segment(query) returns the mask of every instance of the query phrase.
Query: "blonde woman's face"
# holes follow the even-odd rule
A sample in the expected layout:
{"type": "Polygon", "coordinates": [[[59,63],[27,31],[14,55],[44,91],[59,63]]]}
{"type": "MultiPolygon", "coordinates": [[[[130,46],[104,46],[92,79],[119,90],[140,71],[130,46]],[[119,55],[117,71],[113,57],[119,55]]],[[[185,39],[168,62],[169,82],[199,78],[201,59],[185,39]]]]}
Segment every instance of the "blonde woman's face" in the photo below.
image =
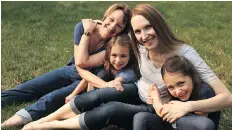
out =
{"type": "Polygon", "coordinates": [[[111,38],[116,35],[120,33],[124,29],[125,25],[123,22],[124,14],[122,10],[116,10],[114,11],[108,16],[106,18],[102,23],[102,29],[101,27],[100,32],[102,36],[102,37],[106,39],[111,38]]]}
{"type": "Polygon", "coordinates": [[[158,38],[155,31],[150,23],[146,18],[141,15],[137,15],[133,16],[131,20],[131,24],[133,29],[133,31],[137,40],[148,49],[152,49],[157,47],[158,43],[158,38]]]}

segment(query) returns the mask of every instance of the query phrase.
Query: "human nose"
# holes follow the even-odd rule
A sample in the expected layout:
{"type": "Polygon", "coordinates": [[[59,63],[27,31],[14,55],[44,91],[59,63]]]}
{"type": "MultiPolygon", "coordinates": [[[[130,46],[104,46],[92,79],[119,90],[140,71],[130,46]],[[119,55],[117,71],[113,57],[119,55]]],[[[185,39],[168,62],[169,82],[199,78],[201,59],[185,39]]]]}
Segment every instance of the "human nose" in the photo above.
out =
{"type": "Polygon", "coordinates": [[[176,89],[176,95],[179,96],[181,95],[182,91],[181,89],[176,89]]]}
{"type": "Polygon", "coordinates": [[[116,57],[116,63],[120,63],[121,60],[120,57],[116,57]]]}
{"type": "Polygon", "coordinates": [[[114,30],[116,26],[116,22],[113,22],[112,24],[111,22],[110,29],[112,32],[114,30]]]}
{"type": "Polygon", "coordinates": [[[148,35],[146,31],[144,30],[143,29],[141,35],[142,33],[141,37],[142,35],[142,40],[145,41],[148,37],[148,35]]]}

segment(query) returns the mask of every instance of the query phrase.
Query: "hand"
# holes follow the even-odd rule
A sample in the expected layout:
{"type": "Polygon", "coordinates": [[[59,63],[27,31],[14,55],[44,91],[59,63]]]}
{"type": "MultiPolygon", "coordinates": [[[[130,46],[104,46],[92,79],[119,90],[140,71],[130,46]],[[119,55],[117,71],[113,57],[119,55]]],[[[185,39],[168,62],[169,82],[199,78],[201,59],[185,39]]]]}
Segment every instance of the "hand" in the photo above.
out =
{"type": "Polygon", "coordinates": [[[178,119],[182,117],[188,113],[189,113],[189,106],[186,102],[176,101],[172,101],[167,104],[164,104],[163,106],[163,110],[161,112],[161,116],[165,122],[166,121],[172,123],[178,119]]]}
{"type": "Polygon", "coordinates": [[[96,27],[97,26],[97,22],[96,22],[91,19],[82,19],[83,27],[84,27],[84,31],[89,32],[91,34],[96,27]]]}
{"type": "Polygon", "coordinates": [[[71,94],[65,98],[65,103],[69,102],[72,98],[76,96],[76,95],[71,94]]]}
{"type": "Polygon", "coordinates": [[[156,104],[155,107],[156,114],[161,117],[162,117],[161,114],[161,113],[163,109],[163,105],[161,104],[156,104]]]}
{"type": "Polygon", "coordinates": [[[119,82],[112,80],[114,81],[111,81],[107,83],[107,87],[113,87],[117,90],[119,91],[123,91],[124,89],[121,84],[121,82],[119,82]]]}

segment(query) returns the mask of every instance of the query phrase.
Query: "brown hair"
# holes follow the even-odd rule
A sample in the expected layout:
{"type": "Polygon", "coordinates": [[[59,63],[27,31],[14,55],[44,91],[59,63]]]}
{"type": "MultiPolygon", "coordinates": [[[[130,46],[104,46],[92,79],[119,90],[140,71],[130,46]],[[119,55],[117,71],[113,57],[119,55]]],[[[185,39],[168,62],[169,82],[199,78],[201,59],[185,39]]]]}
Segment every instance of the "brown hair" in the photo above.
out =
{"type": "Polygon", "coordinates": [[[180,73],[184,75],[185,76],[189,76],[192,80],[193,85],[193,89],[190,97],[189,100],[198,100],[200,95],[200,90],[201,80],[197,71],[195,67],[189,60],[182,56],[175,56],[168,58],[166,62],[164,64],[161,69],[161,74],[163,79],[166,72],[173,73],[180,73]]]}
{"type": "Polygon", "coordinates": [[[115,36],[107,43],[106,48],[105,58],[105,62],[104,66],[108,74],[110,75],[110,74],[114,68],[111,64],[110,61],[110,56],[111,50],[114,45],[124,46],[128,47],[129,51],[129,59],[128,64],[124,67],[126,68],[130,68],[134,69],[138,77],[140,76],[138,69],[138,63],[135,57],[134,50],[133,52],[132,46],[132,42],[130,38],[127,33],[120,33],[120,34],[115,36]]]}
{"type": "MultiPolygon", "coordinates": [[[[174,45],[181,44],[185,42],[183,41],[178,39],[171,30],[168,25],[165,21],[163,17],[159,11],[154,8],[150,5],[146,4],[138,4],[132,11],[132,17],[136,15],[141,15],[147,19],[148,20],[155,31],[157,35],[159,40],[159,45],[160,43],[164,46],[171,50],[173,50],[174,45]]],[[[138,47],[138,42],[136,39],[135,35],[132,29],[131,37],[132,35],[133,46],[136,52],[136,54],[139,54],[138,47]]],[[[137,59],[140,59],[140,56],[139,55],[135,55],[139,58],[137,59]]]]}
{"type": "Polygon", "coordinates": [[[127,32],[129,31],[130,24],[131,10],[128,6],[128,5],[120,3],[116,3],[118,4],[114,4],[109,7],[106,11],[103,17],[102,21],[103,21],[112,13],[116,10],[120,10],[123,11],[124,15],[123,22],[125,25],[124,31],[127,32]]]}

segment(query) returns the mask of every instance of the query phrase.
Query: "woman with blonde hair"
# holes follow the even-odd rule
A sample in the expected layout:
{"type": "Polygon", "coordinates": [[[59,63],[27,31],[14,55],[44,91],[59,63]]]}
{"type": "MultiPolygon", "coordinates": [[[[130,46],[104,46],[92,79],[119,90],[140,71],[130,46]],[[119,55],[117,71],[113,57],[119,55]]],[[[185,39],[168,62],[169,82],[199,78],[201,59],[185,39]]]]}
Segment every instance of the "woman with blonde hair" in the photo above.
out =
{"type": "MultiPolygon", "coordinates": [[[[1,94],[1,104],[3,108],[7,104],[15,102],[30,101],[34,99],[39,99],[38,101],[31,105],[19,111],[13,116],[7,120],[1,125],[2,127],[22,125],[32,121],[37,120],[53,112],[62,106],[65,102],[65,97],[72,92],[79,83],[81,79],[81,77],[78,73],[76,66],[87,69],[94,68],[90,70],[96,73],[99,67],[103,65],[104,58],[105,54],[104,45],[109,39],[123,31],[127,32],[130,24],[129,23],[130,15],[131,11],[126,4],[112,4],[106,11],[102,20],[102,23],[88,19],[89,20],[83,20],[76,25],[74,31],[74,58],[69,62],[67,66],[52,71],[21,84],[14,88],[9,90],[3,91],[1,94]]],[[[96,97],[103,94],[104,96],[104,91],[103,93],[99,93],[96,97]]],[[[132,89],[134,86],[132,83],[132,89]]]]}

